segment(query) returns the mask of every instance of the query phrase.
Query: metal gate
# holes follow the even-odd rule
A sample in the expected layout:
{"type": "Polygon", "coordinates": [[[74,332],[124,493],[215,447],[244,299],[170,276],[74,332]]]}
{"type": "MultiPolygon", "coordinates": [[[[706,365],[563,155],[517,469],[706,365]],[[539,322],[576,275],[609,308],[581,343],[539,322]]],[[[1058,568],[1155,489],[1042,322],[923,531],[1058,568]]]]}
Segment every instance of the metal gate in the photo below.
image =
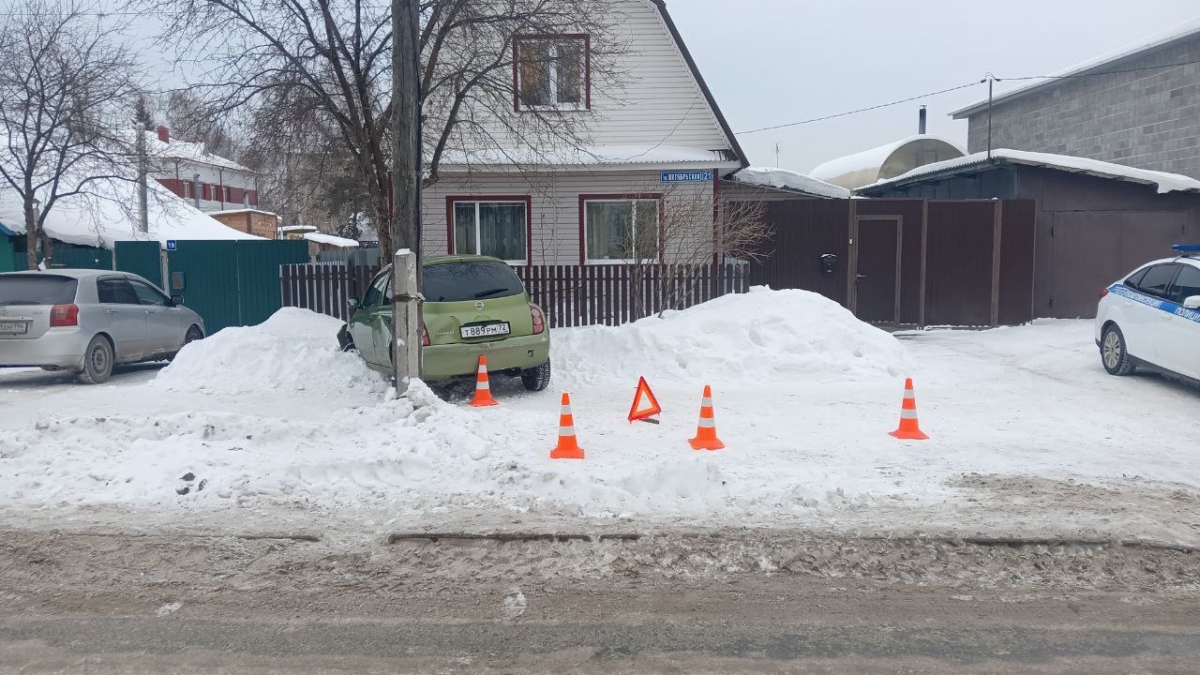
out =
{"type": "Polygon", "coordinates": [[[118,241],[115,245],[115,254],[114,265],[117,270],[136,274],[148,280],[162,288],[166,289],[165,280],[162,279],[162,255],[161,246],[158,241],[118,241]]]}
{"type": "Polygon", "coordinates": [[[175,250],[168,253],[169,276],[167,289],[171,294],[183,297],[184,304],[202,316],[209,334],[230,326],[254,325],[263,322],[282,306],[279,281],[280,265],[308,262],[308,243],[304,241],[249,241],[178,241],[175,250]]]}
{"type": "Polygon", "coordinates": [[[861,320],[873,323],[900,324],[899,310],[900,292],[899,274],[901,267],[901,219],[896,217],[876,216],[856,217],[856,234],[851,235],[855,242],[855,265],[852,307],[855,313],[861,320]]]}

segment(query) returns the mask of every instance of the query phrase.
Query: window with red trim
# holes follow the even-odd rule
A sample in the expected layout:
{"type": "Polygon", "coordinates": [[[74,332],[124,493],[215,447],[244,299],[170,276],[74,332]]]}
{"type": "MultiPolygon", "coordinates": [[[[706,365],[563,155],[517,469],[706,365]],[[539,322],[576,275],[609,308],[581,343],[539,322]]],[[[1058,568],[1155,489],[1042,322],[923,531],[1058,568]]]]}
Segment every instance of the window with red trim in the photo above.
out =
{"type": "Polygon", "coordinates": [[[526,201],[486,200],[456,200],[452,200],[452,233],[451,252],[455,254],[485,255],[498,258],[512,264],[527,264],[528,248],[528,205],[526,201]]]}
{"type": "Polygon", "coordinates": [[[648,260],[655,261],[660,258],[660,198],[584,198],[582,206],[584,237],[585,259],[588,264],[615,263],[629,263],[648,260]]]}
{"type": "Polygon", "coordinates": [[[585,35],[564,35],[560,36],[522,36],[514,39],[515,64],[514,71],[517,110],[586,110],[590,108],[590,38],[585,35]]]}

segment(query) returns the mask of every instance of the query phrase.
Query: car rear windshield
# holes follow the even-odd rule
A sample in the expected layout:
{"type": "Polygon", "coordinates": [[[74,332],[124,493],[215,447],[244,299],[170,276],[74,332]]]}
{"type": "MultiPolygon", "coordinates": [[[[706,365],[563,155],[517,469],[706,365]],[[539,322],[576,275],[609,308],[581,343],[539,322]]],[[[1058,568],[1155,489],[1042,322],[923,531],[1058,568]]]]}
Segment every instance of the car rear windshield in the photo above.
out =
{"type": "Polygon", "coordinates": [[[460,302],[512,296],[525,293],[519,278],[508,265],[500,262],[474,261],[465,261],[430,265],[424,268],[423,292],[427,302],[460,302]]]}
{"type": "Polygon", "coordinates": [[[74,278],[52,275],[0,275],[0,306],[31,305],[54,305],[74,302],[78,282],[74,278]]]}

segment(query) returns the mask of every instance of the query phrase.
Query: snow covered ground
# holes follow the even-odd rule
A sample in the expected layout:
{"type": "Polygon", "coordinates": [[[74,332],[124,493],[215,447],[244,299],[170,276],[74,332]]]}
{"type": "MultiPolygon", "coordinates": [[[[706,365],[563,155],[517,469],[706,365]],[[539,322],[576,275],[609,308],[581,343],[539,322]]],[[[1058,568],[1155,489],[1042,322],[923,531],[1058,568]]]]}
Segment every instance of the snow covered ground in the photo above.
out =
{"type": "Polygon", "coordinates": [[[375,532],[447,527],[540,529],[753,526],[865,532],[936,532],[1136,538],[1200,542],[1200,457],[1194,435],[1200,392],[1155,376],[1112,378],[1099,365],[1090,322],[1052,321],[982,332],[938,331],[889,335],[861,323],[835,304],[805,292],[755,292],[620,328],[563,329],[553,333],[554,382],[547,393],[528,394],[518,380],[492,379],[500,407],[480,410],[443,401],[419,385],[408,399],[389,400],[387,384],[354,357],[336,352],[336,321],[299,310],[284,310],[260,327],[228,329],[186,348],[170,367],[136,367],[100,387],[79,386],[61,375],[30,371],[0,372],[0,518],[36,526],[119,520],[128,526],[333,527],[375,532]],[[560,391],[571,392],[584,462],[552,462],[560,391]],[[718,430],[728,449],[713,453],[691,451],[703,384],[714,385],[718,430]],[[923,443],[897,441],[886,434],[896,427],[905,376],[914,377],[922,427],[933,439],[923,443]],[[646,375],[664,409],[659,427],[625,421],[639,375],[646,375]]]}

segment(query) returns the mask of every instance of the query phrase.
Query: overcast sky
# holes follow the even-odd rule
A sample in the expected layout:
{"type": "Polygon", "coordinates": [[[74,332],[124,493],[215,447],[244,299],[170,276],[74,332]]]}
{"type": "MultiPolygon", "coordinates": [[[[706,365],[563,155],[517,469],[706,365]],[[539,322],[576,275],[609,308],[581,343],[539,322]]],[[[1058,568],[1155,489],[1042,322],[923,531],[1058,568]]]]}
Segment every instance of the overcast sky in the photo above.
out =
{"type": "MultiPolygon", "coordinates": [[[[1200,15],[1200,2],[1193,0],[909,0],[667,0],[669,8],[703,74],[753,164],[774,166],[776,142],[781,146],[780,165],[804,173],[823,161],[880,145],[917,132],[917,109],[922,101],[929,106],[930,130],[965,144],[967,123],[948,119],[947,113],[987,96],[985,85],[877,111],[775,131],[747,135],[739,132],[872,106],[980,80],[989,71],[1001,78],[1049,74],[1127,46],[1200,15]]],[[[1017,85],[998,83],[997,92],[1017,85]]]]}

